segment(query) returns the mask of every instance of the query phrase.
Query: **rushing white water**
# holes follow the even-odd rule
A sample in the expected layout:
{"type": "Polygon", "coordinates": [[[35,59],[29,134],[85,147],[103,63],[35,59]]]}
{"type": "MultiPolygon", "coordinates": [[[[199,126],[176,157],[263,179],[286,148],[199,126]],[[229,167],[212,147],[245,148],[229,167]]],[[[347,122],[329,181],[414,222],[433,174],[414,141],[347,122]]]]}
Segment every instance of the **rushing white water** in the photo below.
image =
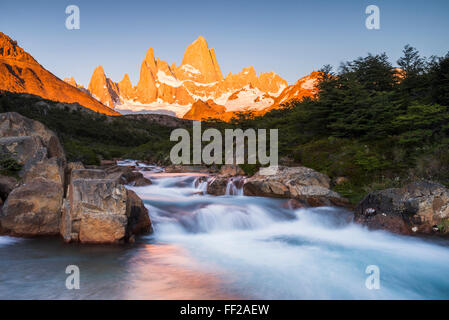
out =
{"type": "MultiPolygon", "coordinates": [[[[207,181],[213,178],[195,174],[165,174],[157,167],[140,166],[145,174],[151,177],[153,184],[145,187],[130,187],[141,196],[149,210],[155,230],[154,234],[140,238],[136,244],[125,246],[96,246],[68,245],[54,239],[35,239],[19,240],[0,236],[0,299],[240,299],[449,299],[449,242],[400,236],[380,231],[372,232],[351,222],[352,214],[338,208],[324,208],[291,210],[286,200],[242,196],[241,184],[238,178],[228,185],[228,195],[219,197],[206,195],[207,181]],[[67,265],[78,265],[81,272],[81,290],[65,290],[66,270],[67,265]],[[366,267],[376,265],[380,271],[380,290],[369,290],[366,286],[366,267]]],[[[123,165],[135,164],[127,160],[123,165]]]]}
{"type": "Polygon", "coordinates": [[[153,185],[141,188],[133,188],[145,201],[155,226],[154,238],[163,243],[175,244],[187,249],[200,263],[205,271],[210,271],[217,267],[225,279],[244,296],[252,298],[274,299],[412,299],[449,298],[449,248],[445,242],[439,244],[421,239],[401,236],[379,231],[373,232],[351,222],[351,214],[336,208],[326,208],[289,210],[285,200],[280,200],[229,195],[241,193],[233,182],[227,186],[229,196],[217,197],[202,194],[205,188],[204,183],[194,182],[198,178],[186,176],[178,177],[159,175],[152,175],[153,185]],[[369,274],[365,273],[367,267],[372,265],[379,266],[381,290],[369,290],[365,284],[369,274]]]}
{"type": "Polygon", "coordinates": [[[243,196],[244,193],[243,188],[243,182],[244,178],[242,177],[235,177],[229,179],[227,184],[226,191],[225,195],[230,195],[243,196]]]}
{"type": "Polygon", "coordinates": [[[0,247],[1,247],[16,243],[20,241],[20,239],[16,238],[14,238],[6,236],[2,236],[1,238],[0,236],[0,247]]]}

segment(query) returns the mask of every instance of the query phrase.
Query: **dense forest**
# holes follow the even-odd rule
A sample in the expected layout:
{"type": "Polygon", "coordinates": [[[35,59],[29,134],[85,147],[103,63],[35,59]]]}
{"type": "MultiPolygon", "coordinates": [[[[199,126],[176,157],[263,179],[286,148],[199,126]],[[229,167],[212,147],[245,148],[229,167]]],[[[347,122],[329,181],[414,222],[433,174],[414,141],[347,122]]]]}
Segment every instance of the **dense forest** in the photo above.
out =
{"type": "Polygon", "coordinates": [[[331,66],[326,66],[321,69],[316,98],[292,102],[261,117],[241,113],[233,120],[231,125],[215,121],[214,125],[223,127],[264,128],[279,128],[279,142],[280,156],[289,157],[296,162],[327,174],[336,181],[339,176],[343,182],[333,188],[355,202],[368,192],[377,189],[402,185],[409,180],[432,179],[449,186],[449,53],[444,57],[423,58],[415,48],[408,45],[404,48],[402,57],[397,61],[397,68],[392,65],[386,54],[370,55],[342,64],[336,72],[331,66]]]}

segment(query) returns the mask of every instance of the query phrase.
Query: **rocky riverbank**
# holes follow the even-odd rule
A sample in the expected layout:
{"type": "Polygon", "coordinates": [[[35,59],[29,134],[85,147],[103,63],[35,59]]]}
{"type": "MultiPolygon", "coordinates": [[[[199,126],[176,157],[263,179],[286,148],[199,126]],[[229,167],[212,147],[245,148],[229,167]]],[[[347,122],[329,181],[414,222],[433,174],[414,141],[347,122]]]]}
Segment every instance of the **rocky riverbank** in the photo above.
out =
{"type": "MultiPolygon", "coordinates": [[[[123,186],[145,186],[153,183],[130,163],[125,166],[118,166],[115,161],[104,161],[101,166],[85,166],[79,162],[68,162],[58,137],[39,122],[28,119],[17,113],[0,113],[0,149],[2,157],[19,164],[14,175],[0,175],[0,234],[22,237],[47,236],[60,236],[67,242],[92,243],[122,243],[133,241],[135,236],[153,230],[147,210],[139,197],[123,186]]],[[[354,222],[364,225],[371,229],[381,229],[401,234],[414,235],[449,235],[449,190],[442,185],[429,181],[418,181],[400,188],[376,191],[369,194],[354,208],[351,203],[332,189],[331,179],[324,174],[302,166],[280,166],[269,172],[264,168],[249,178],[239,166],[225,165],[219,169],[200,166],[170,166],[165,168],[165,173],[195,173],[205,175],[197,181],[207,184],[205,190],[212,195],[240,195],[290,199],[288,206],[293,209],[311,207],[332,206],[343,207],[354,212],[354,222]]]]}
{"type": "Polygon", "coordinates": [[[121,243],[133,241],[135,235],[151,231],[151,223],[147,210],[135,193],[125,188],[124,184],[143,185],[152,183],[141,174],[125,167],[113,166],[102,169],[85,169],[81,163],[67,163],[64,151],[57,136],[40,123],[24,117],[17,113],[0,113],[0,149],[2,158],[11,160],[21,166],[15,177],[7,176],[0,176],[0,234],[22,237],[47,236],[60,235],[66,242],[95,243],[121,243]]]}
{"type": "Polygon", "coordinates": [[[401,188],[395,188],[373,192],[367,195],[358,205],[355,211],[355,221],[367,226],[372,229],[383,229],[396,233],[409,235],[413,234],[436,235],[449,236],[449,190],[440,184],[430,181],[417,181],[409,184],[401,188]]]}
{"type": "Polygon", "coordinates": [[[354,208],[347,200],[337,193],[331,190],[331,182],[329,177],[312,169],[304,167],[289,167],[281,166],[270,175],[266,175],[260,171],[249,178],[242,176],[242,172],[234,166],[223,166],[218,174],[208,181],[207,193],[218,196],[226,194],[230,189],[230,184],[236,188],[243,189],[243,194],[247,196],[259,196],[264,197],[287,198],[291,199],[289,205],[294,208],[329,206],[343,207],[354,212],[354,222],[366,226],[370,229],[386,230],[395,233],[409,235],[428,235],[449,236],[449,190],[440,184],[430,181],[417,181],[400,188],[381,190],[370,193],[354,208]]]}
{"type": "Polygon", "coordinates": [[[312,169],[300,166],[296,167],[292,167],[280,166],[267,173],[266,168],[262,169],[254,175],[250,177],[244,177],[241,169],[235,166],[225,165],[215,177],[208,182],[207,193],[214,195],[225,195],[230,182],[234,184],[236,188],[243,188],[243,194],[247,196],[252,196],[295,199],[296,207],[306,207],[337,206],[351,208],[351,204],[337,193],[331,190],[331,185],[329,177],[312,169]]]}

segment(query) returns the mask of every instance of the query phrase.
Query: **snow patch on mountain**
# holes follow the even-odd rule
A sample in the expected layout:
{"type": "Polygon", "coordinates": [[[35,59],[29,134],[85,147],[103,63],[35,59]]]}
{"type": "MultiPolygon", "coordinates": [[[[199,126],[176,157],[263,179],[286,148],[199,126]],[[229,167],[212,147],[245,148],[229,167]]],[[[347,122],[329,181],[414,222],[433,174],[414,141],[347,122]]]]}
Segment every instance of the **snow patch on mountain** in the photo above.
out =
{"type": "Polygon", "coordinates": [[[225,106],[227,111],[238,111],[243,109],[254,110],[261,110],[266,108],[274,103],[274,99],[269,95],[263,92],[256,88],[254,88],[248,85],[243,88],[237,92],[228,97],[225,106]]]}
{"type": "Polygon", "coordinates": [[[158,100],[149,104],[143,104],[137,101],[129,100],[126,101],[122,104],[117,106],[115,110],[123,114],[136,113],[144,113],[149,114],[153,113],[158,114],[165,114],[174,116],[181,117],[191,108],[191,104],[186,105],[174,104],[170,104],[165,102],[161,99],[156,99],[158,100]]]}
{"type": "Polygon", "coordinates": [[[170,75],[168,75],[163,71],[159,70],[157,73],[157,78],[159,82],[163,83],[172,87],[179,87],[184,83],[181,81],[177,80],[174,76],[170,75]]]}
{"type": "Polygon", "coordinates": [[[201,74],[201,72],[199,70],[192,66],[188,64],[186,64],[181,67],[182,70],[189,73],[193,75],[197,74],[201,74]]]}

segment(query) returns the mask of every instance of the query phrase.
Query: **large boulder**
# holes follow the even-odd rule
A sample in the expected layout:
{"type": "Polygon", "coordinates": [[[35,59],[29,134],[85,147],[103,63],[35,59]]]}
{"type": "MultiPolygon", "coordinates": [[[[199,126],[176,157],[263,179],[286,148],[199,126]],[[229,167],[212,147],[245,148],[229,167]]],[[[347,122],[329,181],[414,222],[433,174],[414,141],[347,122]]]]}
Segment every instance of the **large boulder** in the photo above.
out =
{"type": "Polygon", "coordinates": [[[207,189],[207,193],[212,195],[219,196],[225,195],[229,179],[225,177],[221,177],[217,176],[219,177],[215,177],[210,181],[208,182],[207,189]]]}
{"type": "Polygon", "coordinates": [[[27,136],[23,136],[19,137],[4,137],[0,138],[0,153],[4,157],[12,158],[23,167],[19,173],[20,176],[22,176],[28,171],[37,163],[47,158],[47,149],[43,145],[41,141],[38,137],[27,136]]]}
{"type": "Polygon", "coordinates": [[[120,243],[132,240],[135,234],[151,231],[151,222],[144,204],[135,193],[126,189],[122,184],[143,185],[152,184],[143,175],[128,168],[121,168],[107,172],[103,170],[86,170],[81,163],[70,163],[67,167],[64,152],[56,135],[39,122],[28,119],[16,113],[0,114],[0,153],[14,159],[23,166],[19,173],[20,181],[13,178],[0,176],[0,234],[7,234],[15,236],[44,236],[61,234],[66,241],[74,241],[84,243],[120,243]]]}
{"type": "Polygon", "coordinates": [[[147,211],[142,202],[134,193],[129,191],[115,179],[108,179],[106,172],[99,170],[73,170],[67,196],[62,213],[61,234],[66,242],[97,243],[105,243],[110,244],[127,242],[132,239],[135,234],[151,231],[151,223],[147,211]]]}
{"type": "Polygon", "coordinates": [[[23,180],[24,183],[28,183],[38,177],[43,178],[58,184],[63,188],[64,184],[65,175],[64,168],[64,163],[60,158],[54,157],[50,159],[45,159],[35,163],[34,165],[29,168],[29,170],[24,173],[23,180]]]}
{"type": "Polygon", "coordinates": [[[10,235],[27,237],[38,236],[57,235],[59,231],[60,214],[63,198],[63,190],[60,184],[39,177],[13,190],[9,195],[0,214],[0,224],[2,227],[2,232],[10,235]]]}
{"type": "Polygon", "coordinates": [[[65,161],[65,154],[57,136],[40,122],[29,119],[15,112],[9,112],[0,114],[0,137],[36,137],[40,140],[42,144],[47,150],[47,158],[57,157],[65,161]]]}
{"type": "Polygon", "coordinates": [[[4,155],[17,161],[22,167],[19,173],[20,181],[4,178],[0,179],[0,197],[5,200],[0,217],[0,223],[2,227],[2,232],[17,236],[30,236],[55,235],[59,233],[60,214],[64,195],[64,173],[66,162],[64,151],[56,135],[39,122],[26,118],[17,113],[0,113],[0,152],[4,155]]]}
{"type": "Polygon", "coordinates": [[[274,197],[298,199],[304,201],[310,206],[314,207],[321,206],[335,205],[340,206],[349,206],[348,202],[335,192],[330,189],[330,178],[327,176],[312,169],[304,167],[289,167],[279,166],[276,170],[268,175],[263,173],[271,170],[261,170],[253,176],[246,180],[243,187],[245,195],[252,196],[274,197]]]}
{"type": "Polygon", "coordinates": [[[449,234],[449,190],[443,186],[437,183],[429,181],[420,181],[411,183],[401,188],[395,188],[372,192],[365,197],[358,205],[355,211],[355,221],[365,225],[372,229],[382,229],[401,234],[449,234]]]}
{"type": "Polygon", "coordinates": [[[148,211],[143,202],[137,195],[133,190],[127,190],[127,206],[128,228],[128,233],[131,235],[152,232],[152,225],[151,221],[149,217],[148,211]]]}
{"type": "Polygon", "coordinates": [[[68,199],[68,210],[64,210],[63,223],[69,222],[69,224],[62,226],[63,232],[63,236],[67,241],[67,235],[70,235],[70,240],[77,238],[72,234],[78,234],[78,240],[83,243],[117,243],[125,240],[127,220],[126,215],[126,190],[123,186],[112,180],[102,179],[89,179],[73,177],[69,188],[68,199]],[[69,214],[69,219],[64,215],[69,214]]]}

